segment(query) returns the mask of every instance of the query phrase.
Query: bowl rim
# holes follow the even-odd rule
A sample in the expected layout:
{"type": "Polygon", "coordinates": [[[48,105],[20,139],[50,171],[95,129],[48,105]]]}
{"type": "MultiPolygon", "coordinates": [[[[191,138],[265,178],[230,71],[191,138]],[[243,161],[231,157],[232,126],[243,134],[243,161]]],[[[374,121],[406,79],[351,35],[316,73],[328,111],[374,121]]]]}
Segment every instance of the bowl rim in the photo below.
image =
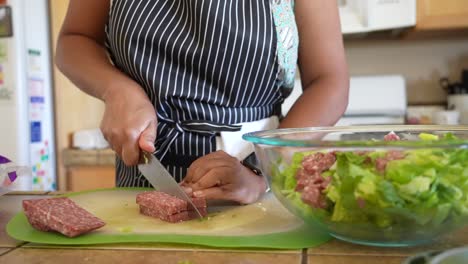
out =
{"type": "Polygon", "coordinates": [[[358,148],[395,147],[404,149],[411,148],[426,148],[430,147],[445,148],[468,148],[468,140],[458,139],[459,140],[427,141],[363,141],[355,140],[337,141],[293,139],[288,139],[280,138],[280,136],[297,133],[337,133],[348,132],[352,133],[393,132],[397,133],[408,132],[428,133],[441,132],[466,132],[468,135],[468,126],[462,125],[359,125],[355,126],[333,126],[294,128],[286,128],[256,131],[243,134],[242,138],[257,145],[264,145],[280,147],[301,147],[324,148],[346,148],[344,149],[358,148]]]}

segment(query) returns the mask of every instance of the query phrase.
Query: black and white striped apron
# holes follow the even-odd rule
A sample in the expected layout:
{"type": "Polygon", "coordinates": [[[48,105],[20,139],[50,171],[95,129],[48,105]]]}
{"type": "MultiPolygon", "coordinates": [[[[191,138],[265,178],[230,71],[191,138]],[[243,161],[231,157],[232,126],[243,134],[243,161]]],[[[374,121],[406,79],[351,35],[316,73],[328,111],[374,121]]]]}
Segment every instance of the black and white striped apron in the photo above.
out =
{"type": "MultiPolygon", "coordinates": [[[[106,29],[108,51],[115,66],[140,84],[155,107],[158,119],[156,147],[155,154],[179,182],[183,178],[189,165],[197,158],[216,150],[215,135],[220,131],[234,131],[240,128],[232,124],[255,121],[278,114],[283,100],[282,92],[276,84],[278,69],[276,58],[276,37],[275,27],[268,0],[113,0],[106,29]]],[[[117,158],[117,186],[150,186],[146,179],[139,174],[137,167],[126,167],[121,160],[117,158]]]]}

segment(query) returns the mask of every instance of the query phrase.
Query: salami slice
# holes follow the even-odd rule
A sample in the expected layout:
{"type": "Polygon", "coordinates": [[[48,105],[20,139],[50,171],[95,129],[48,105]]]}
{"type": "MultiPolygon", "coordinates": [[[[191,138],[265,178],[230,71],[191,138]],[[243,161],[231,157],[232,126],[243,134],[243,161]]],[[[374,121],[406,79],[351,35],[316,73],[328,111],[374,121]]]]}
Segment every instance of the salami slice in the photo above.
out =
{"type": "MultiPolygon", "coordinates": [[[[194,211],[184,211],[171,215],[166,215],[155,209],[150,208],[143,206],[140,205],[140,213],[148,216],[158,218],[164,221],[174,223],[196,219],[198,216],[196,212],[194,211]]],[[[203,217],[207,215],[207,211],[206,207],[204,208],[198,208],[198,209],[200,213],[203,217]]]]}
{"type": "MultiPolygon", "coordinates": [[[[138,194],[136,198],[136,202],[140,207],[140,213],[149,216],[158,218],[164,221],[175,223],[181,221],[185,221],[197,218],[196,212],[190,210],[187,202],[174,196],[162,192],[154,191],[149,191],[138,194]]],[[[205,198],[192,198],[193,203],[204,217],[207,213],[207,206],[205,198]]]]}

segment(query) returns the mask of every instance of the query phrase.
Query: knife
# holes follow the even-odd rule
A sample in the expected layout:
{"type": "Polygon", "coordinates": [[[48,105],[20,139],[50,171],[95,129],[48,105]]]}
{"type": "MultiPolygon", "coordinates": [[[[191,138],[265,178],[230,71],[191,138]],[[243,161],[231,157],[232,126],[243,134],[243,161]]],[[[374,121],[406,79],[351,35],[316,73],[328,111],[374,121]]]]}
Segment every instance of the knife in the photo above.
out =
{"type": "Polygon", "coordinates": [[[195,211],[200,218],[204,218],[199,211],[194,205],[192,201],[175,180],[171,175],[155,156],[150,153],[146,152],[142,152],[140,162],[138,168],[143,175],[150,183],[157,190],[168,194],[174,196],[187,202],[190,209],[195,211]]]}

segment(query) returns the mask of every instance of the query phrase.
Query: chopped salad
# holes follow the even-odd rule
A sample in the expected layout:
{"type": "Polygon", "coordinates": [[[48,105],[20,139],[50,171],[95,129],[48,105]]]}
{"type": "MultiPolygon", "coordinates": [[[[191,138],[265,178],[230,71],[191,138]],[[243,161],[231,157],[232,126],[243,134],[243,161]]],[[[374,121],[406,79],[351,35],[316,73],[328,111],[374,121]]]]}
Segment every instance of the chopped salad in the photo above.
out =
{"type": "MultiPolygon", "coordinates": [[[[287,197],[296,207],[332,222],[341,223],[362,223],[381,228],[410,224],[427,227],[440,225],[446,221],[459,219],[468,216],[468,148],[425,148],[423,149],[356,151],[331,151],[299,152],[294,154],[291,164],[276,172],[273,178],[273,187],[287,197]]],[[[419,139],[432,141],[457,140],[452,134],[447,134],[442,137],[430,134],[420,134],[419,139]]],[[[389,133],[383,140],[400,140],[396,134],[389,133]]]]}

